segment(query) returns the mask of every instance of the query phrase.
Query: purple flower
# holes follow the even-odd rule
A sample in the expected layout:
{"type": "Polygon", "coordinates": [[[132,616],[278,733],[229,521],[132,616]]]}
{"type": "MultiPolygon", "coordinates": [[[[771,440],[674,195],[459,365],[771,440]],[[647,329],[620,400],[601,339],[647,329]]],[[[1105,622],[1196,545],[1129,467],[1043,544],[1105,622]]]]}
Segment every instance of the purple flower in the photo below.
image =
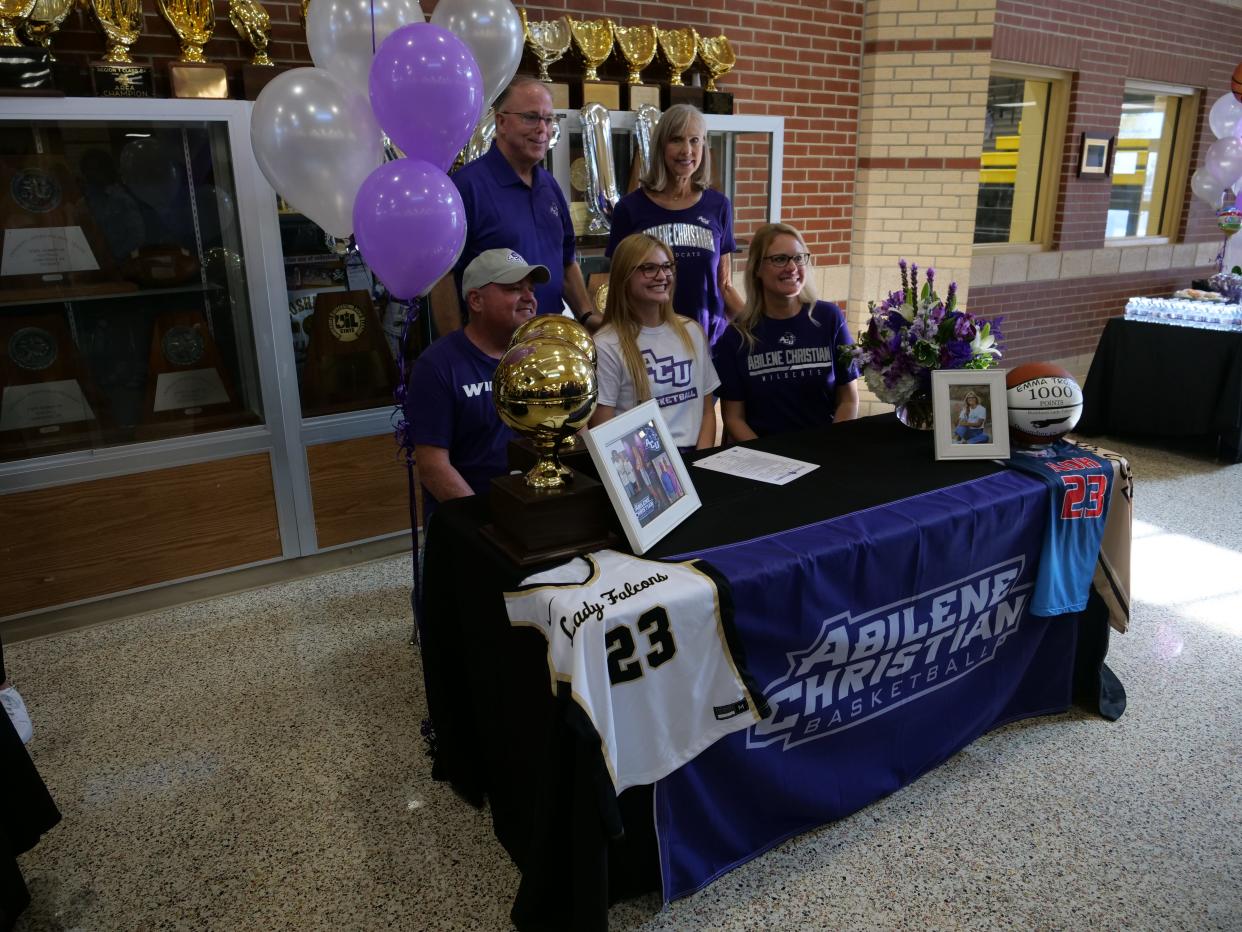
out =
{"type": "Polygon", "coordinates": [[[970,342],[962,340],[953,340],[946,343],[941,349],[939,363],[941,369],[955,369],[964,367],[972,358],[970,342]]]}
{"type": "Polygon", "coordinates": [[[934,288],[934,268],[930,267],[926,271],[926,277],[928,285],[934,288]]]}
{"type": "Polygon", "coordinates": [[[954,322],[954,334],[957,338],[968,342],[974,338],[975,334],[975,329],[973,318],[967,314],[960,314],[954,322]]]}

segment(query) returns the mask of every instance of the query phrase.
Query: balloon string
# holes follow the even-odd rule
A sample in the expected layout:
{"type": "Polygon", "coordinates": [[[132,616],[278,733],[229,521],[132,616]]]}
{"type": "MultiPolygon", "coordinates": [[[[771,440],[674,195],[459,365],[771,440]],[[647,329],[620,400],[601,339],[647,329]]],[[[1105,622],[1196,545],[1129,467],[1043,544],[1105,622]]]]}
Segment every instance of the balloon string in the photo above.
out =
{"type": "Polygon", "coordinates": [[[395,439],[399,449],[405,456],[407,463],[413,463],[412,427],[408,420],[406,405],[409,369],[410,343],[414,326],[420,315],[420,303],[418,298],[401,302],[404,306],[403,321],[398,343],[397,360],[397,369],[398,377],[393,393],[398,412],[398,419],[395,429],[395,439]]]}
{"type": "Polygon", "coordinates": [[[373,55],[376,50],[376,38],[375,25],[374,4],[374,0],[371,0],[370,5],[371,34],[373,55]]]}

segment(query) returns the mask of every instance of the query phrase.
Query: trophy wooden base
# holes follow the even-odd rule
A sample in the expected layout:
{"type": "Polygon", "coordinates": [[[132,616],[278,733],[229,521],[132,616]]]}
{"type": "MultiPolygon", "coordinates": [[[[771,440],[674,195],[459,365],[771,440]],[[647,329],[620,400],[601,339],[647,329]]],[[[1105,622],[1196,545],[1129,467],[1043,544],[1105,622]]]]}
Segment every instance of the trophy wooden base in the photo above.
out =
{"type": "Polygon", "coordinates": [[[207,63],[193,63],[176,61],[169,64],[169,74],[172,96],[176,98],[189,99],[229,99],[227,72],[222,65],[207,63]]]}
{"type": "Polygon", "coordinates": [[[320,293],[316,297],[308,334],[309,342],[301,385],[302,414],[308,417],[372,407],[391,406],[397,377],[396,368],[377,314],[366,291],[320,293]]]}
{"type": "Polygon", "coordinates": [[[704,88],[683,85],[681,86],[667,86],[661,88],[661,99],[662,109],[666,110],[670,107],[679,104],[689,104],[703,111],[704,106],[704,88]]]}
{"type": "Polygon", "coordinates": [[[0,47],[0,94],[7,95],[63,96],[63,92],[54,88],[50,53],[42,48],[22,46],[0,47]]]}
{"type": "Polygon", "coordinates": [[[660,108],[661,88],[655,85],[634,84],[636,85],[625,85],[623,89],[623,109],[636,112],[642,105],[648,105],[660,108]]]}
{"type": "Polygon", "coordinates": [[[703,109],[704,113],[722,115],[732,115],[734,111],[733,94],[725,92],[704,90],[703,109]]]}
{"type": "MultiPolygon", "coordinates": [[[[559,459],[563,466],[589,477],[594,480],[598,480],[598,472],[580,435],[576,434],[564,441],[559,451],[559,459]]],[[[539,455],[531,441],[523,436],[509,442],[507,450],[507,460],[510,471],[526,472],[533,468],[538,460],[539,455]]]]}
{"type": "Polygon", "coordinates": [[[592,103],[598,103],[608,110],[613,111],[621,109],[621,84],[617,82],[605,82],[601,81],[589,82],[585,81],[578,85],[574,85],[571,89],[571,108],[580,109],[592,103]]]}
{"type": "Polygon", "coordinates": [[[552,101],[552,106],[554,110],[570,109],[571,93],[570,84],[559,82],[544,82],[546,88],[551,95],[552,101]]]}
{"type": "Polygon", "coordinates": [[[251,101],[256,100],[259,94],[266,85],[277,76],[288,69],[272,65],[257,65],[248,63],[242,66],[242,81],[244,98],[251,101]]]}
{"type": "Polygon", "coordinates": [[[617,545],[620,539],[613,530],[615,516],[603,484],[584,475],[575,472],[564,488],[548,490],[530,488],[521,476],[504,476],[492,480],[490,498],[494,523],[480,528],[480,534],[518,566],[527,566],[573,556],[617,545]]]}
{"type": "Polygon", "coordinates": [[[146,98],[154,96],[153,91],[152,68],[146,65],[130,63],[115,63],[99,61],[91,63],[91,81],[94,94],[101,97],[137,97],[146,98]]]}

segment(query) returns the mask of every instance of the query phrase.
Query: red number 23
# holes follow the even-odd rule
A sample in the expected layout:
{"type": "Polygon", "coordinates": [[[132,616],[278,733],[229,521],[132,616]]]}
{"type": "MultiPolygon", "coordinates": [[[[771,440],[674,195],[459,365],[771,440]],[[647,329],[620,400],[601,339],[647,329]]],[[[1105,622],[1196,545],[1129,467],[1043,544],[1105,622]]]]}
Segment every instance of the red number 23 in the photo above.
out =
{"type": "Polygon", "coordinates": [[[1096,518],[1102,515],[1104,507],[1104,496],[1107,489],[1107,477],[1100,475],[1083,476],[1077,475],[1061,475],[1061,480],[1066,486],[1066,493],[1062,504],[1061,519],[1096,518]]]}

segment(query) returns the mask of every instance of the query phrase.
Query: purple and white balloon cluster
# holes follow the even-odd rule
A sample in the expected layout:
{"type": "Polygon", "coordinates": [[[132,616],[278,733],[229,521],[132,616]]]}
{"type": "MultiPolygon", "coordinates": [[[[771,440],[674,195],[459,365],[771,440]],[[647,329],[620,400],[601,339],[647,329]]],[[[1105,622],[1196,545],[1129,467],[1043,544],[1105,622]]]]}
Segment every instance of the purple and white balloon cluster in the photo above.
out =
{"type": "Polygon", "coordinates": [[[1192,176],[1191,185],[1194,195],[1217,211],[1218,222],[1223,232],[1232,233],[1238,230],[1238,219],[1242,211],[1242,103],[1231,93],[1225,93],[1213,105],[1209,114],[1209,125],[1217,139],[1206,151],[1202,165],[1192,176]]]}
{"type": "Polygon", "coordinates": [[[394,298],[409,299],[425,294],[457,261],[466,237],[462,200],[446,173],[458,152],[467,144],[485,110],[516,73],[525,40],[520,17],[510,0],[441,0],[427,23],[417,0],[315,0],[307,13],[307,40],[315,67],[294,69],[277,76],[262,90],[251,114],[251,135],[257,162],[270,184],[287,202],[336,238],[354,235],[363,258],[394,298]],[[385,135],[404,157],[386,161],[385,135]]]}

